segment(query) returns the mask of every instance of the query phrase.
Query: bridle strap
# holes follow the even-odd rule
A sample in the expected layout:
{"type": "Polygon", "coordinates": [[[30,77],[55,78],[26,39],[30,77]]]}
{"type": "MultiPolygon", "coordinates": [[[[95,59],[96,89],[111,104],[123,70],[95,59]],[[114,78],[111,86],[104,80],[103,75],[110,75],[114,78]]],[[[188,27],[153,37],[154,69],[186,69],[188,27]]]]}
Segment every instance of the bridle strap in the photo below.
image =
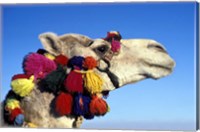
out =
{"type": "Polygon", "coordinates": [[[103,58],[102,59],[107,65],[108,66],[104,69],[102,69],[99,67],[96,68],[101,72],[105,72],[108,76],[110,79],[112,83],[115,88],[119,88],[119,82],[118,78],[115,74],[111,72],[109,68],[110,68],[110,63],[107,59],[103,58]]]}

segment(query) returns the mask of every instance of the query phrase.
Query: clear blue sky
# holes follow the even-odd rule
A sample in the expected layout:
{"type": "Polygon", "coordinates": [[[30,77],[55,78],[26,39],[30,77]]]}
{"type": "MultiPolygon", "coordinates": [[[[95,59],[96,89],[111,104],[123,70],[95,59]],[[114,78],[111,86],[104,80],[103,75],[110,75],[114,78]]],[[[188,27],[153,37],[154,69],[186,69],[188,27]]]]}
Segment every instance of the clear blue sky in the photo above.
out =
{"type": "Polygon", "coordinates": [[[90,36],[92,38],[104,37],[107,31],[114,30],[119,30],[124,38],[148,38],[157,40],[165,46],[168,52],[176,62],[176,67],[171,75],[159,80],[147,80],[134,84],[125,86],[122,88],[111,92],[107,102],[109,103],[111,110],[106,116],[95,119],[91,121],[84,121],[82,128],[128,129],[155,130],[163,129],[166,130],[195,130],[195,114],[196,110],[195,101],[196,96],[195,79],[194,73],[195,67],[194,55],[195,57],[194,33],[195,3],[173,3],[143,3],[121,4],[100,4],[54,5],[11,5],[3,6],[3,52],[2,54],[3,60],[2,97],[3,99],[10,88],[10,81],[12,76],[18,73],[22,73],[22,67],[21,63],[24,57],[28,52],[32,52],[42,47],[38,37],[40,33],[51,31],[60,35],[66,33],[78,33],[90,36]]]}

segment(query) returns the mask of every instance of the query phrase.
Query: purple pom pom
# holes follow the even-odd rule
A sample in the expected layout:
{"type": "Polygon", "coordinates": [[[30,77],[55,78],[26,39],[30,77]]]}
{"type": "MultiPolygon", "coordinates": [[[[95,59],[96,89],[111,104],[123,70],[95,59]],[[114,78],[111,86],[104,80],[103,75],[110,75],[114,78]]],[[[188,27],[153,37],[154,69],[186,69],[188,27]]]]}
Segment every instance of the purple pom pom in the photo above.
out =
{"type": "Polygon", "coordinates": [[[81,69],[82,69],[84,60],[84,58],[80,56],[76,56],[72,57],[69,61],[69,67],[74,68],[74,66],[76,66],[80,68],[81,69]]]}
{"type": "Polygon", "coordinates": [[[89,109],[90,97],[86,96],[83,96],[83,95],[79,93],[80,94],[76,94],[74,98],[74,102],[73,111],[74,114],[80,116],[80,115],[84,115],[88,113],[89,113],[89,109]]]}

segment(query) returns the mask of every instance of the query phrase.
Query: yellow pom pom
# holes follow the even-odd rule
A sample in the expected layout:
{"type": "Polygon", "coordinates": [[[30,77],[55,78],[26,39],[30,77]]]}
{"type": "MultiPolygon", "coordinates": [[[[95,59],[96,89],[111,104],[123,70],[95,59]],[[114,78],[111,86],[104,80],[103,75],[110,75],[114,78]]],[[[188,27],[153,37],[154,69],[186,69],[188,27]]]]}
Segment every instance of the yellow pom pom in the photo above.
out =
{"type": "Polygon", "coordinates": [[[6,101],[6,105],[5,108],[11,110],[15,109],[16,108],[20,108],[20,102],[18,100],[14,99],[9,99],[6,101]]]}
{"type": "Polygon", "coordinates": [[[84,83],[85,87],[91,94],[98,93],[102,92],[103,79],[96,73],[92,70],[88,70],[85,74],[84,79],[84,83]]]}
{"type": "Polygon", "coordinates": [[[34,81],[33,83],[34,78],[33,74],[29,79],[23,78],[17,79],[12,81],[11,84],[12,89],[14,92],[22,97],[26,96],[31,92],[34,87],[34,81]]]}
{"type": "Polygon", "coordinates": [[[44,56],[49,59],[52,60],[56,59],[55,58],[55,56],[54,56],[49,53],[45,53],[44,56]]]}
{"type": "Polygon", "coordinates": [[[37,128],[37,126],[35,124],[31,123],[27,123],[27,126],[30,128],[37,128]]]}

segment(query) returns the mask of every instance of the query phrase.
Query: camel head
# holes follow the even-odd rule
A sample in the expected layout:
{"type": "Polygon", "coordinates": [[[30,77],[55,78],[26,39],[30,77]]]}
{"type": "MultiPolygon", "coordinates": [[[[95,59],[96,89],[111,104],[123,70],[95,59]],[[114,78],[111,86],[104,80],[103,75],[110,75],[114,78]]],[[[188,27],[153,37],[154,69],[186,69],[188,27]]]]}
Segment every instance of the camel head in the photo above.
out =
{"type": "MultiPolygon", "coordinates": [[[[96,69],[93,69],[104,79],[103,89],[103,93],[104,91],[108,92],[123,86],[124,85],[137,82],[148,78],[157,79],[169,75],[173,70],[175,63],[169,55],[164,47],[156,41],[147,39],[123,39],[120,41],[121,47],[119,51],[115,52],[111,52],[113,47],[111,45],[110,41],[103,39],[92,39],[86,36],[78,34],[67,34],[59,36],[53,33],[42,33],[39,37],[45,49],[50,53],[56,56],[62,54],[63,54],[70,58],[74,56],[80,56],[84,57],[91,56],[98,61],[98,65],[96,69]]],[[[78,127],[82,124],[83,118],[70,115],[56,117],[53,113],[52,109],[54,109],[53,103],[55,96],[53,93],[44,92],[40,91],[38,86],[36,85],[32,91],[29,96],[24,97],[20,102],[20,105],[24,112],[25,117],[27,121],[37,125],[37,127],[56,128],[67,128],[78,127]]]]}
{"type": "Polygon", "coordinates": [[[161,44],[156,41],[148,39],[121,39],[121,48],[119,53],[111,55],[111,57],[104,57],[110,55],[111,44],[103,39],[92,39],[86,36],[78,34],[67,34],[60,36],[55,35],[57,34],[51,33],[42,33],[39,37],[45,49],[49,52],[54,55],[58,55],[61,53],[69,57],[78,56],[93,56],[97,60],[99,60],[99,65],[97,69],[96,69],[103,78],[105,82],[103,88],[104,91],[110,91],[127,84],[134,83],[148,78],[157,79],[169,75],[173,70],[175,63],[171,57],[168,54],[165,48],[161,44]],[[104,69],[109,69],[109,73],[104,71],[104,69]]]}

